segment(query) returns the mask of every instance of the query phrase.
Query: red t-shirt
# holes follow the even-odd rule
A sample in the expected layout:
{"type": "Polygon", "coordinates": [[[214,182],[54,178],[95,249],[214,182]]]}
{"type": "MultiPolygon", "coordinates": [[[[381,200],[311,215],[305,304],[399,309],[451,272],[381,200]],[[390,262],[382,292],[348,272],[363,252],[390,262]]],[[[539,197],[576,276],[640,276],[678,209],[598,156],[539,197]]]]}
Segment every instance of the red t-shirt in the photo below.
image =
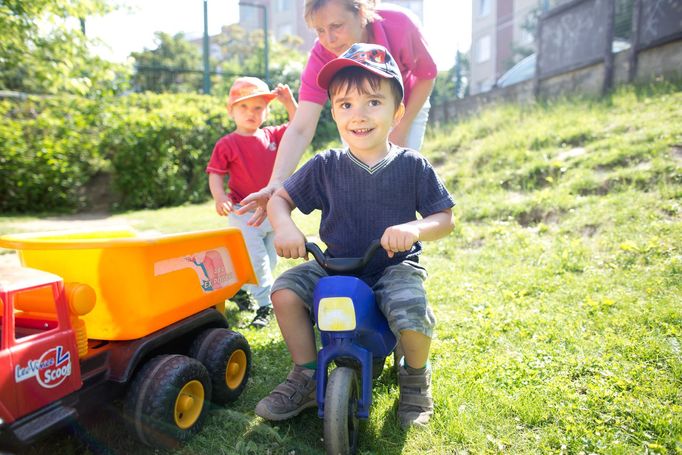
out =
{"type": "Polygon", "coordinates": [[[268,126],[261,128],[252,136],[245,136],[233,133],[224,136],[216,143],[205,172],[223,175],[229,174],[228,186],[230,200],[234,203],[238,203],[246,196],[265,187],[269,181],[274,165],[276,154],[283,135],[288,124],[277,126],[268,126]]]}

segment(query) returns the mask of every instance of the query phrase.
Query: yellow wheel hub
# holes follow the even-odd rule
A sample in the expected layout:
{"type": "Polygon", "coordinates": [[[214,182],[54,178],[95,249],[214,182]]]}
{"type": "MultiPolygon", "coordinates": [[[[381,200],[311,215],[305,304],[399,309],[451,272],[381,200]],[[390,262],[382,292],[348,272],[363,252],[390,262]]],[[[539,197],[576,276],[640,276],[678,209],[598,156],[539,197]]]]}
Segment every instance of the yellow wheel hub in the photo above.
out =
{"type": "Polygon", "coordinates": [[[236,389],[242,382],[245,376],[247,367],[247,360],[246,353],[240,349],[233,352],[228,360],[226,367],[225,379],[226,383],[230,389],[236,389]]]}
{"type": "Polygon", "coordinates": [[[201,414],[204,405],[205,391],[203,386],[199,380],[192,380],[186,384],[179,392],[175,402],[174,411],[175,422],[178,427],[184,430],[193,426],[196,422],[201,414]]]}

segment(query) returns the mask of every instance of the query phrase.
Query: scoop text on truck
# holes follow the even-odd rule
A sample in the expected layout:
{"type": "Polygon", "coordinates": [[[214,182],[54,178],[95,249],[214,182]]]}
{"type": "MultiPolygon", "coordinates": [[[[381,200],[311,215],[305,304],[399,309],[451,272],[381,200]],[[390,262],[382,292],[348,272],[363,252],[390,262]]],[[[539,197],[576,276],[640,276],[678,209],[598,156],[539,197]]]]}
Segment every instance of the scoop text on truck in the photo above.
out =
{"type": "Polygon", "coordinates": [[[251,350],[244,336],[228,329],[223,311],[225,301],[245,283],[256,281],[240,231],[233,228],[215,230],[153,237],[138,237],[133,231],[121,230],[8,235],[0,237],[0,247],[17,249],[23,267],[0,267],[0,448],[27,445],[45,434],[65,426],[102,403],[122,398],[126,421],[140,440],[150,446],[168,447],[188,439],[200,429],[211,403],[224,405],[237,399],[245,388],[251,369],[251,350]]]}

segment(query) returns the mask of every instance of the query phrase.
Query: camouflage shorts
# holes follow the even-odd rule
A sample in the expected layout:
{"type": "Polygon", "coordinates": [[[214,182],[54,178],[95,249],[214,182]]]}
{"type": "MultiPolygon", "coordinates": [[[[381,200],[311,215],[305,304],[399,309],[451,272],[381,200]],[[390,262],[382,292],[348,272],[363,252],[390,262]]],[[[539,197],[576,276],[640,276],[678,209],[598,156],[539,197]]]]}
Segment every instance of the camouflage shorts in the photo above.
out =
{"type": "MultiPolygon", "coordinates": [[[[380,309],[387,319],[392,332],[399,338],[401,330],[413,330],[432,338],[435,325],[435,317],[427,302],[425,293],[424,284],[427,274],[425,270],[406,262],[386,268],[382,276],[372,288],[380,309]]],[[[296,293],[303,301],[308,310],[312,314],[313,291],[319,279],[328,275],[314,259],[294,267],[281,274],[275,281],[272,287],[272,293],[282,289],[289,289],[296,293]]]]}

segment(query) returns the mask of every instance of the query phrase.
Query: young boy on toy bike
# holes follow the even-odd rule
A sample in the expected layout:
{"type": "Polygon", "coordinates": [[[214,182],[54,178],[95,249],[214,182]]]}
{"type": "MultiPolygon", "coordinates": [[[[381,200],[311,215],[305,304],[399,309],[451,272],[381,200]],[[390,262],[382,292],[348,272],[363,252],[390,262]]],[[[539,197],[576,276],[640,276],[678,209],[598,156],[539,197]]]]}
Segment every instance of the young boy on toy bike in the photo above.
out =
{"type": "MultiPolygon", "coordinates": [[[[332,115],[341,136],[349,148],[328,150],[315,156],[285,182],[268,203],[268,215],[275,232],[275,247],[278,255],[287,258],[307,257],[304,236],[290,218],[294,207],[307,214],[316,209],[321,210],[320,238],[328,247],[327,254],[333,257],[360,257],[374,239],[380,239],[384,252],[378,252],[358,276],[374,290],[377,303],[404,351],[404,363],[399,369],[400,398],[397,415],[403,427],[426,425],[434,411],[431,393],[431,371],[428,359],[435,318],[427,303],[423,282],[428,274],[417,264],[422,242],[442,238],[453,230],[452,208],[455,202],[427,160],[417,152],[388,143],[389,132],[400,120],[404,112],[402,79],[397,65],[388,51],[380,45],[356,43],[342,55],[324,66],[318,76],[318,85],[330,93],[332,115]]],[[[315,391],[316,348],[311,320],[313,291],[319,279],[327,274],[314,260],[285,271],[272,286],[272,300],[278,324],[295,366],[284,381],[256,405],[256,414],[268,420],[279,421],[298,415],[304,409],[316,406],[315,391]]]]}

